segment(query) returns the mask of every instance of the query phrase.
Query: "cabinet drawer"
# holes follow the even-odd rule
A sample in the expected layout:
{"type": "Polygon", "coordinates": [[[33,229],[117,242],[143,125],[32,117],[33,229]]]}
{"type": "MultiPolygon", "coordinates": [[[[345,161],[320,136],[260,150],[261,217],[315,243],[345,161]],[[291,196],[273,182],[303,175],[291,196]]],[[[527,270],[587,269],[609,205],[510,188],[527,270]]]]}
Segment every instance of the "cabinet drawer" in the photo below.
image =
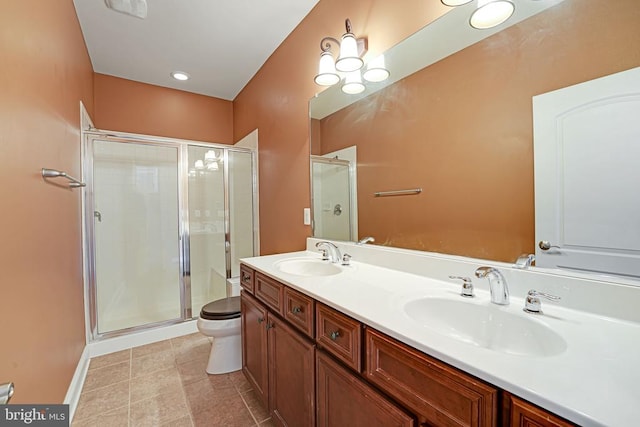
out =
{"type": "Polygon", "coordinates": [[[254,271],[246,266],[241,264],[240,269],[240,283],[241,287],[247,291],[252,294],[254,293],[254,271]]]}
{"type": "Polygon", "coordinates": [[[512,427],[571,427],[575,425],[521,399],[511,395],[508,395],[510,403],[510,421],[508,425],[512,427]]]}
{"type": "Polygon", "coordinates": [[[402,402],[417,415],[420,423],[442,426],[494,426],[498,424],[498,390],[471,376],[467,375],[412,348],[396,341],[374,330],[367,329],[365,335],[366,358],[365,363],[365,375],[373,383],[377,385],[391,396],[402,402]]]}
{"type": "Polygon", "coordinates": [[[360,322],[350,318],[339,312],[321,303],[316,303],[316,342],[327,351],[342,361],[348,366],[359,372],[361,368],[361,354],[362,330],[360,322]]]}
{"type": "Polygon", "coordinates": [[[254,283],[254,296],[280,315],[282,314],[284,285],[258,272],[255,276],[254,283]]]}
{"type": "Polygon", "coordinates": [[[284,291],[284,316],[287,321],[303,333],[313,339],[314,335],[314,300],[311,298],[285,286],[284,291]]]}

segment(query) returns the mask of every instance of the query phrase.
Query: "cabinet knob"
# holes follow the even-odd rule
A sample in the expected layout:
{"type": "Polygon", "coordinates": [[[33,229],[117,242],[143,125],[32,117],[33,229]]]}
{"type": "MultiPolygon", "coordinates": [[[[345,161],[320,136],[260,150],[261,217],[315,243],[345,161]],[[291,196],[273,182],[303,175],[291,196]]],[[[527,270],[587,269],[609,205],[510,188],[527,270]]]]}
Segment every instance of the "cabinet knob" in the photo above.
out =
{"type": "Polygon", "coordinates": [[[261,317],[257,319],[259,324],[261,324],[265,319],[262,317],[261,317]]]}
{"type": "Polygon", "coordinates": [[[301,307],[297,306],[294,306],[291,311],[292,313],[297,314],[302,312],[302,311],[301,307]]]}
{"type": "Polygon", "coordinates": [[[250,275],[244,274],[242,276],[242,281],[245,282],[249,282],[250,280],[250,275]]]}
{"type": "Polygon", "coordinates": [[[272,323],[267,323],[265,327],[267,331],[268,330],[274,328],[275,325],[272,323]]]}
{"type": "Polygon", "coordinates": [[[338,331],[332,331],[329,336],[331,340],[335,341],[339,336],[340,338],[340,332],[338,331]]]}

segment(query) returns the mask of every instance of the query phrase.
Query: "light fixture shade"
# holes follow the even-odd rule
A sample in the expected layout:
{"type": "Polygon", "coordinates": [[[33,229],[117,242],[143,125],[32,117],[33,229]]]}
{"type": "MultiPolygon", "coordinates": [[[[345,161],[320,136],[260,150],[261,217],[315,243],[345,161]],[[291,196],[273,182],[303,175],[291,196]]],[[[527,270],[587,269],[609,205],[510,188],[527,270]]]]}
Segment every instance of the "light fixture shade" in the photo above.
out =
{"type": "Polygon", "coordinates": [[[351,33],[345,33],[340,44],[340,54],[338,59],[335,64],[336,70],[344,72],[350,72],[358,70],[364,65],[363,61],[358,55],[358,48],[355,36],[351,33]]]}
{"type": "Polygon", "coordinates": [[[460,6],[469,3],[474,0],[441,0],[441,2],[445,5],[453,7],[460,6]]]}
{"type": "Polygon", "coordinates": [[[370,82],[381,82],[385,80],[389,77],[390,73],[385,67],[385,62],[384,55],[381,55],[376,58],[372,60],[367,64],[367,68],[363,75],[364,79],[370,82]]]}
{"type": "Polygon", "coordinates": [[[335,84],[339,82],[340,78],[336,71],[336,68],[334,62],[333,57],[329,51],[323,51],[321,55],[319,63],[319,71],[314,80],[316,84],[324,86],[330,86],[335,84]]]}
{"type": "Polygon", "coordinates": [[[199,160],[201,159],[195,161],[194,166],[196,170],[202,170],[204,169],[204,165],[203,160],[199,160]]]}
{"type": "Polygon", "coordinates": [[[506,21],[513,13],[515,9],[515,6],[513,2],[509,0],[478,0],[478,7],[472,14],[469,22],[472,27],[479,29],[487,29],[492,28],[506,21]]]}
{"type": "Polygon", "coordinates": [[[344,93],[349,94],[358,94],[364,91],[365,87],[362,81],[361,75],[359,70],[357,70],[346,74],[345,81],[341,89],[344,93]]]}
{"type": "Polygon", "coordinates": [[[209,150],[205,152],[204,158],[204,162],[205,164],[209,164],[213,162],[216,162],[217,160],[216,152],[213,150],[209,150]]]}
{"type": "Polygon", "coordinates": [[[219,170],[219,166],[217,162],[213,161],[215,162],[208,163],[206,167],[208,169],[206,170],[214,171],[219,170]]]}

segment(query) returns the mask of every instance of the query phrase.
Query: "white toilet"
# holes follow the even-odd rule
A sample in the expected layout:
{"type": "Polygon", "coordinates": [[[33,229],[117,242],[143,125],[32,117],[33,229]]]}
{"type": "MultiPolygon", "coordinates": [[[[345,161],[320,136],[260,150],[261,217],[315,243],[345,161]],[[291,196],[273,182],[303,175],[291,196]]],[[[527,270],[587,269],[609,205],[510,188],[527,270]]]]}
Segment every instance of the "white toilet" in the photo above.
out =
{"type": "Polygon", "coordinates": [[[227,298],[214,301],[204,306],[197,321],[197,327],[202,334],[213,338],[213,343],[206,370],[210,374],[222,374],[240,370],[242,363],[241,335],[240,300],[240,287],[239,278],[232,278],[227,280],[227,298]]]}

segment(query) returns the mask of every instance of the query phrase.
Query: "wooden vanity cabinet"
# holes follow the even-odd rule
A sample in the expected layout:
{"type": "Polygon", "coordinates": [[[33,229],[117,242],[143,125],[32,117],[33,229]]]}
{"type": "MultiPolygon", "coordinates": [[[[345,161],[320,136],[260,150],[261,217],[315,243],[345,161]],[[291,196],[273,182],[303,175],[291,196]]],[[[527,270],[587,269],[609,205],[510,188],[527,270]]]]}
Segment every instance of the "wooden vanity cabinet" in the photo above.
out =
{"type": "Polygon", "coordinates": [[[364,373],[368,380],[378,386],[392,397],[400,401],[416,414],[421,424],[426,425],[449,426],[498,426],[498,390],[479,380],[426,355],[379,332],[369,328],[365,331],[365,345],[366,353],[364,373]]]}
{"type": "Polygon", "coordinates": [[[504,398],[507,402],[507,406],[506,411],[511,412],[508,418],[509,426],[514,427],[573,427],[575,425],[530,403],[505,392],[504,398]]]}
{"type": "Polygon", "coordinates": [[[267,335],[268,331],[266,328],[268,313],[266,308],[259,302],[244,291],[241,293],[241,325],[242,347],[242,370],[246,378],[252,385],[253,389],[264,405],[268,408],[268,356],[267,335]]]}
{"type": "Polygon", "coordinates": [[[410,427],[415,426],[415,419],[389,400],[353,373],[340,365],[324,352],[319,350],[316,355],[317,389],[317,427],[324,427],[410,427]]]}
{"type": "Polygon", "coordinates": [[[575,425],[561,418],[442,362],[361,323],[340,312],[243,265],[241,269],[245,277],[241,299],[243,371],[258,396],[269,409],[274,424],[282,426],[355,427],[419,426],[454,427],[468,426],[479,427],[507,426],[518,427],[567,427],[575,425]]]}
{"type": "MultiPolygon", "coordinates": [[[[297,330],[304,329],[304,321],[298,321],[296,326],[292,327],[281,315],[287,310],[284,301],[284,285],[258,273],[255,276],[254,297],[244,287],[241,297],[243,372],[261,400],[272,416],[273,423],[280,426],[311,427],[315,425],[315,343],[307,336],[297,330]]],[[[313,299],[310,306],[290,314],[297,316],[313,310],[313,299]]],[[[292,300],[296,302],[290,308],[299,307],[297,303],[304,299],[292,294],[292,300]]]]}

